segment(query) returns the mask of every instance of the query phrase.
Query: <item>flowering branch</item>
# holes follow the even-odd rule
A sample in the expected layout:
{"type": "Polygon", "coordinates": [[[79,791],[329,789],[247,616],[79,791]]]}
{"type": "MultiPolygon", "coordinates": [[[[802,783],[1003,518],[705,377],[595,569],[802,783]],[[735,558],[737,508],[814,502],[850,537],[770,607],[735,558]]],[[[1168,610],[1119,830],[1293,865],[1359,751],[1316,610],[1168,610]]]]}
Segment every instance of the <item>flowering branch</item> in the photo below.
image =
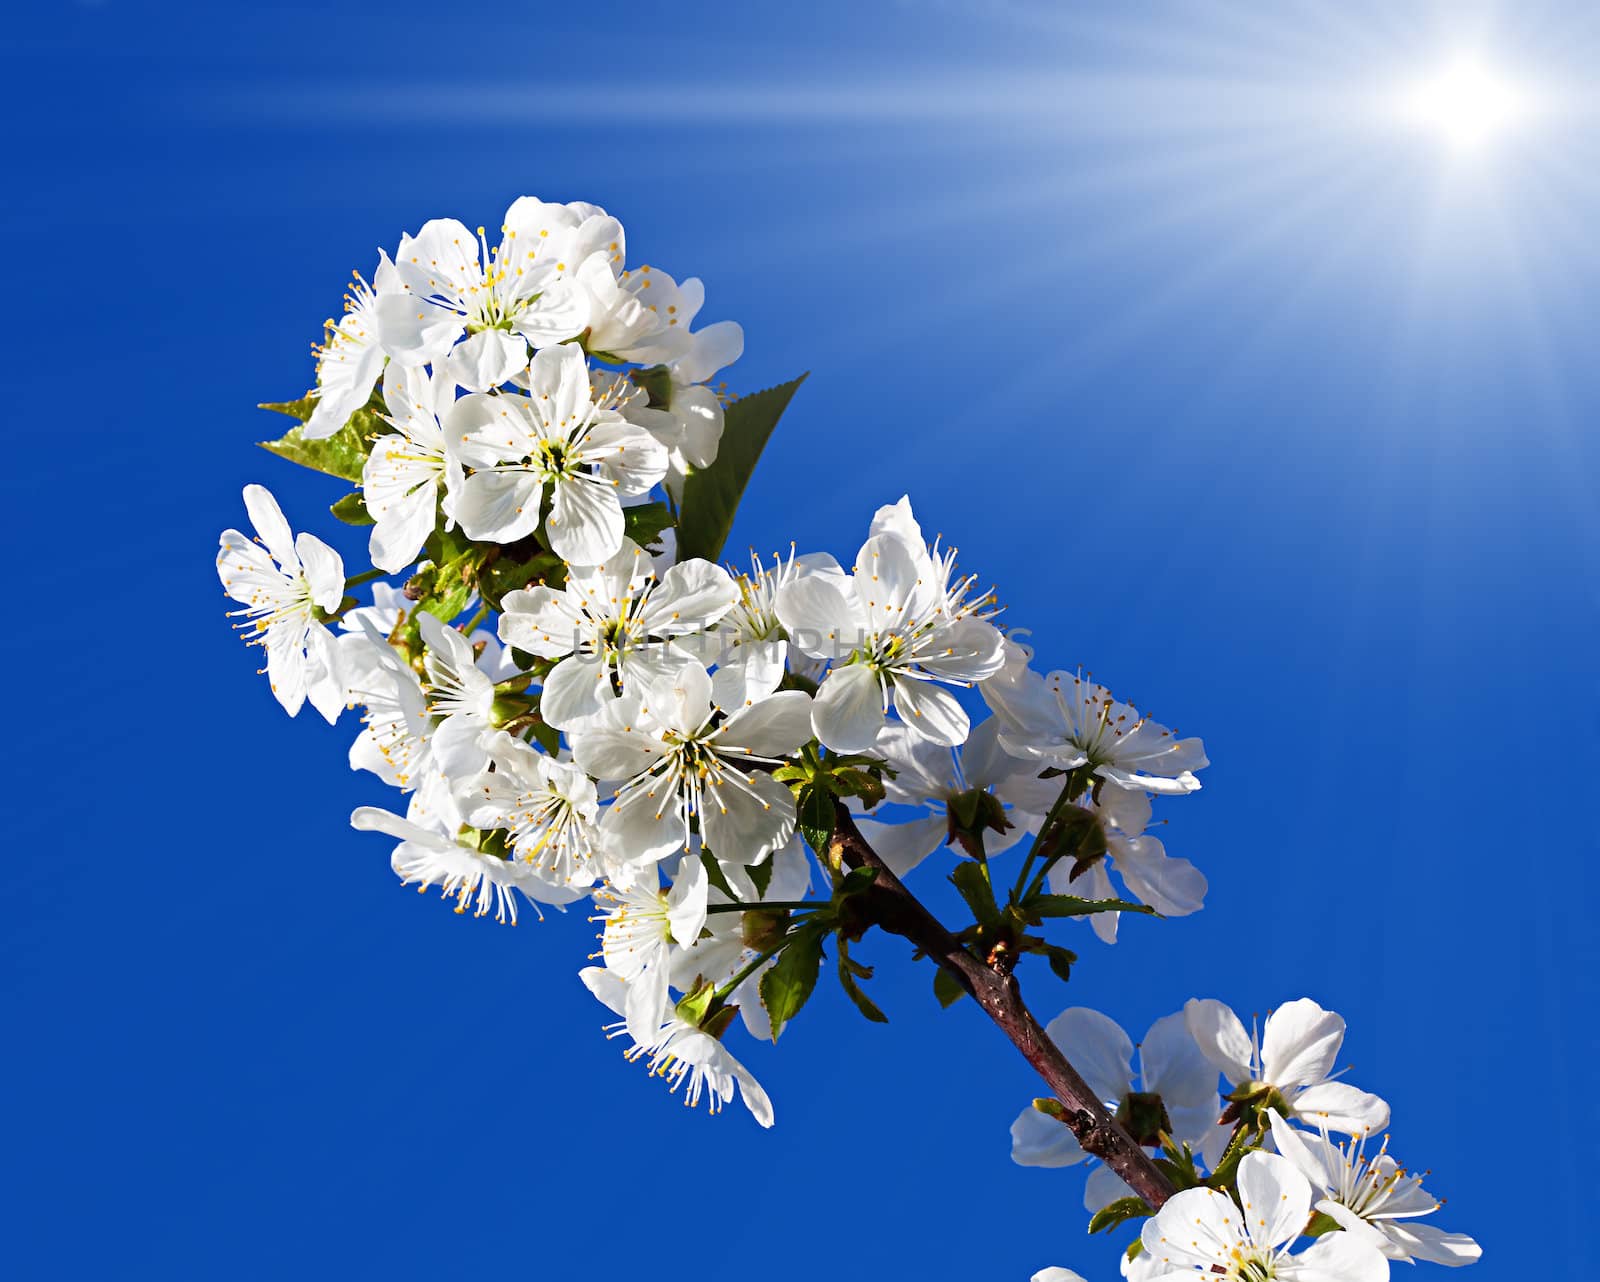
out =
{"type": "Polygon", "coordinates": [[[1035,1069],[1066,1108],[1061,1118],[1086,1152],[1100,1158],[1155,1211],[1176,1191],[1151,1159],[1107,1111],[1088,1084],[1043,1029],[1024,1002],[1008,959],[1003,953],[990,965],[978,959],[912,894],[861,834],[845,805],[836,802],[835,828],[828,856],[850,868],[871,867],[876,873],[867,908],[879,926],[910,941],[924,954],[952,975],[1035,1069]]]}
{"type": "MultiPolygon", "coordinates": [[[[438,887],[458,911],[515,925],[520,906],[595,904],[601,947],[578,977],[616,1018],[605,1030],[685,1100],[717,1110],[737,1095],[760,1126],[774,1125],[773,1102],[732,1050],[733,1029],[774,1042],[810,1001],[830,947],[840,987],[866,1020],[889,1022],[862,986],[874,974],[848,948],[875,924],[937,963],[933,992],[943,1006],[968,993],[1050,1087],[1011,1123],[1011,1158],[1022,1166],[1065,1167],[1094,1158],[1083,1192],[1091,1233],[1143,1220],[1123,1259],[1127,1282],[1175,1282],[1205,1276],[1387,1282],[1389,1259],[1468,1264],[1480,1254],[1472,1239],[1415,1222],[1439,1205],[1383,1148],[1369,1156],[1365,1137],[1388,1127],[1389,1105],[1334,1073],[1345,1023],[1308,998],[1281,1005],[1257,1036],[1219,1001],[1192,999],[1135,1040],[1105,1014],[1071,1006],[1042,1027],[1023,1000],[1014,968],[1030,952],[1069,982],[1078,954],[1049,936],[1059,921],[1079,919],[1109,946],[1123,916],[1182,917],[1204,906],[1207,878],[1152,832],[1153,801],[1197,792],[1206,752],[1081,673],[1033,670],[1033,652],[995,625],[996,604],[939,538],[927,541],[908,498],[880,507],[849,566],[820,551],[718,565],[746,484],[801,379],[738,398],[712,379],[743,352],[743,330],[729,320],[693,329],[705,288],[648,266],[628,270],[622,223],[594,205],[522,198],[506,209],[497,243],[451,218],[431,220],[349,289],[344,320],[329,326],[313,393],[269,408],[298,420],[268,451],[351,486],[327,511],[346,526],[367,527],[370,568],[347,578],[341,552],[307,530],[296,535],[272,493],[253,484],[242,495],[256,533],[222,532],[216,566],[238,631],[264,654],[271,693],[292,717],[307,704],[331,724],[360,709],[350,763],[398,789],[405,814],[363,805],[351,825],[393,839],[389,864],[402,883],[438,887]],[[923,862],[944,864],[973,921],[951,932],[905,886],[923,862]],[[1002,899],[998,862],[1033,834],[1002,899]],[[817,860],[828,872],[827,898],[813,898],[817,860]]],[[[1078,1275],[1047,1269],[1034,1282],[1069,1282],[1078,1275]]]]}

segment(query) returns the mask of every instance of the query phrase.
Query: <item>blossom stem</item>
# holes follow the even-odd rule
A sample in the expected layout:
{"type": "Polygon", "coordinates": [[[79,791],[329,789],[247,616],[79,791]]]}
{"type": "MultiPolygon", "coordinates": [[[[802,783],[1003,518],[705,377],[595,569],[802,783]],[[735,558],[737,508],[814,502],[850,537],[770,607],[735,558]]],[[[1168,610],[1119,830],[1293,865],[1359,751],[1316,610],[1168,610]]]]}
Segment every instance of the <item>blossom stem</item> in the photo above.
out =
{"type": "Polygon", "coordinates": [[[758,969],[787,945],[789,939],[788,934],[774,947],[759,954],[716,990],[713,1000],[717,1003],[724,1001],[748,978],[758,969]]]}
{"type": "MultiPolygon", "coordinates": [[[[1077,779],[1076,771],[1066,775],[1062,789],[1046,816],[1028,851],[1012,892],[1012,901],[1017,902],[1022,898],[1037,856],[1042,849],[1048,851],[1050,838],[1064,807],[1074,801],[1082,789],[1075,786],[1077,779]]],[[[1030,888],[1027,892],[1030,896],[1034,890],[1030,888]]],[[[1050,866],[1047,859],[1046,870],[1050,866]]]]}
{"type": "Polygon", "coordinates": [[[1062,856],[1057,849],[1061,817],[1066,807],[1077,802],[1088,791],[1089,777],[1082,768],[1069,773],[1060,796],[1052,807],[1031,848],[1022,874],[1019,878],[1019,886],[1024,880],[1037,852],[1044,855],[1044,861],[1021,896],[1025,900],[1031,899],[1040,892],[1051,869],[1062,856]]]}
{"type": "Polygon", "coordinates": [[[775,910],[810,911],[830,906],[830,901],[812,901],[792,900],[790,901],[760,901],[748,903],[742,902],[708,905],[706,909],[708,914],[717,913],[775,910]]]}
{"type": "Polygon", "coordinates": [[[877,874],[864,899],[875,923],[907,939],[957,981],[1039,1074],[1065,1108],[1062,1118],[1086,1152],[1098,1157],[1153,1209],[1158,1209],[1176,1190],[1132,1137],[1112,1117],[1090,1087],[1046,1033],[1022,999],[1017,979],[1009,968],[987,965],[966,949],[905,886],[861,834],[846,806],[836,801],[834,834],[830,843],[829,859],[853,868],[872,867],[877,874]]]}
{"type": "Polygon", "coordinates": [[[346,593],[353,588],[385,576],[385,571],[375,568],[346,579],[345,588],[346,593]]]}

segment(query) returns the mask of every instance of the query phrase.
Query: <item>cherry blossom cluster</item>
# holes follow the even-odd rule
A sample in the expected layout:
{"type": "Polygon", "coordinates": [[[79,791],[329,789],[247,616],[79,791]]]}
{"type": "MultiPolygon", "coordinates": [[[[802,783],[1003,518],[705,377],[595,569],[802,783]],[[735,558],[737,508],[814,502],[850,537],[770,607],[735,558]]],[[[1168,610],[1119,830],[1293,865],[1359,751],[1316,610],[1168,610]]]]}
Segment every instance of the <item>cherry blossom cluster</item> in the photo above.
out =
{"type": "MultiPolygon", "coordinates": [[[[825,941],[835,950],[842,987],[868,1018],[884,1019],[860,986],[872,973],[847,953],[871,923],[861,905],[872,871],[844,864],[832,836],[848,823],[898,879],[937,859],[975,914],[959,939],[1007,968],[1034,953],[1065,979],[1077,956],[1040,930],[1060,918],[1081,918],[1108,945],[1127,914],[1174,917],[1202,908],[1207,879],[1151,832],[1154,801],[1198,791],[1206,754],[1081,672],[1041,672],[952,550],[925,536],[907,498],[879,508],[849,566],[822,551],[718,564],[726,522],[761,444],[721,459],[724,432],[769,432],[785,401],[735,400],[709,383],[744,347],[737,323],[693,327],[705,295],[699,281],[626,264],[622,224],[597,206],[520,198],[507,209],[495,240],[452,219],[433,219],[381,257],[371,285],[355,276],[341,321],[328,323],[312,394],[285,407],[301,424],[268,449],[357,486],[332,512],[367,531],[371,569],[348,577],[340,553],[312,533],[294,534],[274,496],[255,484],[243,493],[255,536],[225,530],[216,566],[244,639],[262,649],[272,694],[292,717],[308,703],[331,724],[353,709],[361,721],[348,760],[399,791],[401,805],[357,808],[351,824],[392,838],[391,868],[403,884],[439,889],[457,911],[513,924],[529,911],[588,904],[600,949],[578,977],[615,1017],[605,1031],[688,1102],[716,1111],[736,1094],[763,1127],[773,1124],[772,1101],[728,1046],[732,1025],[773,1041],[810,995],[825,941]]],[[[1196,1002],[1153,1026],[1139,1051],[1108,1017],[1074,1007],[1047,1029],[1130,1133],[1176,1172],[1181,1190],[1145,1226],[1125,1269],[1141,1280],[1207,1271],[1237,1278],[1385,1276],[1387,1258],[1466,1262],[1471,1240],[1399,1223],[1434,1208],[1415,1179],[1364,1142],[1388,1121],[1384,1102],[1328,1077],[1344,1023],[1307,1000],[1278,1010],[1259,1044],[1220,1002],[1196,1002]],[[1322,1233],[1300,1256],[1287,1248],[1305,1230],[1322,1233]],[[1251,1199],[1283,1208],[1260,1220],[1251,1199]]],[[[1043,1100],[1013,1125],[1013,1158],[1026,1165],[1066,1166],[1088,1156],[1043,1100]]],[[[1103,1166],[1090,1175],[1085,1205],[1109,1224],[1136,1218],[1127,1186],[1103,1166]]]]}
{"type": "MultiPolygon", "coordinates": [[[[1210,1275],[1244,1280],[1283,1279],[1378,1282],[1389,1276],[1388,1261],[1428,1261],[1454,1267],[1475,1262],[1482,1252],[1472,1238],[1416,1222],[1442,1205],[1388,1153],[1388,1138],[1371,1142],[1390,1122],[1390,1108],[1382,1098],[1339,1080],[1334,1068],[1346,1031],[1342,1018],[1303,997],[1270,1013],[1263,1032],[1247,1031],[1237,1015],[1221,1001],[1190,999],[1183,1010],[1156,1020],[1137,1047],[1117,1022],[1089,1008],[1068,1008],[1046,1027],[1050,1038],[1071,1052],[1091,1085],[1129,1132],[1167,1165],[1180,1189],[1145,1226],[1123,1260],[1123,1275],[1136,1282],[1210,1275]],[[1303,1252],[1293,1249],[1307,1235],[1313,1239],[1303,1252]]],[[[1089,1157],[1042,1101],[1023,1110],[1011,1127],[1013,1161],[1028,1167],[1066,1167],[1089,1157]]],[[[1145,1214],[1143,1204],[1117,1175],[1097,1162],[1085,1182],[1084,1207],[1104,1225],[1145,1214]]],[[[1037,1273],[1033,1282],[1067,1282],[1079,1276],[1062,1268],[1037,1273]]]]}

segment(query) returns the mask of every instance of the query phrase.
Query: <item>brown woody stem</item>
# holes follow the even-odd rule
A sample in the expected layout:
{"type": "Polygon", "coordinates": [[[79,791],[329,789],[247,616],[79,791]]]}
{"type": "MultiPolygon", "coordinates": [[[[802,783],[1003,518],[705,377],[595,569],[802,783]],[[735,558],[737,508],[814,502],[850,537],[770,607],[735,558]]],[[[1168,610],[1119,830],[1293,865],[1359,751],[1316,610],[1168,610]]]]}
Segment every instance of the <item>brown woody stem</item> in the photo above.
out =
{"type": "Polygon", "coordinates": [[[830,856],[850,868],[872,867],[877,875],[868,894],[871,918],[882,928],[909,940],[923,953],[951,974],[1025,1057],[1065,1108],[1062,1118],[1087,1153],[1098,1157],[1155,1210],[1176,1191],[1134,1139],[1117,1123],[1023,1002],[1017,980],[1008,965],[989,965],[972,954],[911,893],[862,836],[845,806],[836,804],[836,827],[830,845],[830,856]]]}

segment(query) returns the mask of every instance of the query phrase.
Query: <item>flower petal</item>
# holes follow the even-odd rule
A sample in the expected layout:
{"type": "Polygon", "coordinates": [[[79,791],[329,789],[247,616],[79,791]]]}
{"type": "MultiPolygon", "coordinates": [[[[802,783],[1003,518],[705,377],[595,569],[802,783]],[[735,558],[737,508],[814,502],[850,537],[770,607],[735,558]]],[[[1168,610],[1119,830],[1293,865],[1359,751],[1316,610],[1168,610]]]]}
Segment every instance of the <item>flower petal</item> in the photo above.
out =
{"type": "Polygon", "coordinates": [[[929,682],[910,679],[896,675],[893,682],[895,708],[906,725],[916,734],[936,744],[954,748],[964,742],[970,728],[970,720],[965,710],[950,692],[929,682]]]}
{"type": "Polygon", "coordinates": [[[1085,1007],[1074,1007],[1067,1009],[1050,1021],[1045,1030],[1051,1039],[1072,1062],[1100,1100],[1110,1103],[1119,1101],[1133,1090],[1133,1043],[1121,1026],[1101,1012],[1085,1007]]]}
{"type": "Polygon", "coordinates": [[[1191,999],[1185,1004],[1184,1011],[1187,1025],[1202,1053],[1225,1075],[1231,1085],[1249,1080],[1252,1075],[1253,1048],[1251,1038],[1234,1012],[1223,1003],[1214,999],[1191,999]]]}
{"type": "Polygon", "coordinates": [[[292,532],[275,497],[263,486],[252,484],[244,487],[243,498],[247,511],[261,541],[277,562],[291,575],[299,571],[300,566],[295,550],[292,532]]]}
{"type": "Polygon", "coordinates": [[[833,670],[824,678],[812,705],[812,724],[815,735],[824,745],[837,752],[861,752],[870,749],[886,721],[882,691],[876,676],[865,664],[850,664],[833,670]]]}
{"type": "Polygon", "coordinates": [[[624,535],[624,517],[614,487],[587,474],[568,477],[555,482],[552,506],[546,525],[551,550],[567,562],[583,565],[600,565],[620,548],[624,535]]]}
{"type": "Polygon", "coordinates": [[[1284,1004],[1269,1015],[1262,1039],[1261,1056],[1264,1079],[1281,1088],[1308,1085],[1323,1081],[1332,1069],[1344,1036],[1345,1024],[1341,1017],[1308,998],[1301,998],[1284,1004]]]}
{"type": "Polygon", "coordinates": [[[484,392],[507,382],[528,364],[528,345],[524,339],[499,329],[487,329],[471,335],[451,349],[445,364],[445,373],[453,382],[471,392],[484,392]]]}
{"type": "Polygon", "coordinates": [[[1390,1116],[1389,1105],[1379,1097],[1342,1082],[1333,1081],[1319,1083],[1290,1096],[1289,1101],[1297,1115],[1311,1122],[1324,1124],[1331,1130],[1350,1135],[1374,1134],[1388,1125],[1390,1116]]]}
{"type": "Polygon", "coordinates": [[[1307,1222],[1311,1210],[1312,1190],[1305,1176],[1285,1157],[1257,1150],[1246,1154],[1238,1166],[1237,1183],[1245,1230],[1256,1245],[1277,1248],[1295,1240],[1307,1222]]]}
{"type": "Polygon", "coordinates": [[[1082,1162],[1088,1157],[1070,1129],[1063,1123],[1040,1112],[1030,1105],[1019,1113],[1010,1128],[1012,1161],[1019,1165],[1043,1168],[1061,1168],[1082,1162]]]}

